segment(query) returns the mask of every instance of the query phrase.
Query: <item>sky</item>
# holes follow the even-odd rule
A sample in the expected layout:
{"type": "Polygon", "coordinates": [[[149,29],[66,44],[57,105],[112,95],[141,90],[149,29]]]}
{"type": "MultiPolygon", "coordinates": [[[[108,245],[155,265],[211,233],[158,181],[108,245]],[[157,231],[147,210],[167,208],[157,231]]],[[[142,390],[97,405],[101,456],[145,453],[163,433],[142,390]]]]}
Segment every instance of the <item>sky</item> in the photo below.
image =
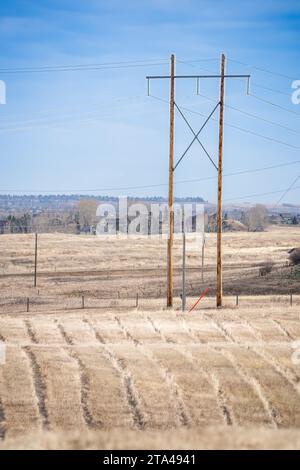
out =
{"type": "MultiPolygon", "coordinates": [[[[300,180],[294,181],[300,173],[300,106],[292,102],[292,81],[300,78],[300,3],[296,0],[277,1],[187,0],[64,0],[40,1],[2,0],[0,8],[0,29],[1,51],[0,79],[6,84],[6,105],[0,105],[0,152],[1,156],[0,193],[69,193],[141,196],[167,196],[169,129],[169,80],[153,80],[150,85],[151,96],[147,95],[146,75],[168,75],[170,54],[176,54],[176,73],[189,75],[219,73],[220,54],[225,52],[227,72],[234,74],[251,74],[250,96],[244,79],[227,79],[224,136],[224,203],[257,202],[276,204],[288,188],[294,183],[281,202],[300,203],[300,180]],[[76,65],[111,64],[90,70],[74,70],[76,65]],[[51,71],[44,68],[60,66],[64,69],[51,71]]],[[[217,191],[216,171],[198,143],[194,142],[190,150],[175,171],[175,196],[200,196],[215,203],[217,191]]],[[[219,82],[216,78],[200,80],[200,95],[196,95],[196,84],[194,78],[176,81],[176,101],[194,130],[198,131],[218,100],[219,82]]],[[[218,110],[199,137],[213,160],[218,163],[218,110]]],[[[175,162],[179,159],[194,136],[177,111],[175,133],[175,162]]]]}

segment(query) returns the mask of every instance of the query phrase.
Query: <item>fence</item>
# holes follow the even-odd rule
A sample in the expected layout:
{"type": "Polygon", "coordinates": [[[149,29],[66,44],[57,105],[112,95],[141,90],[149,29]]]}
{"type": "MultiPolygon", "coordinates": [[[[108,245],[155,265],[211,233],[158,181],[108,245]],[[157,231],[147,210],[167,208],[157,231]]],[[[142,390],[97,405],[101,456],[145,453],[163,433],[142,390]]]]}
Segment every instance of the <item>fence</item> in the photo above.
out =
{"type": "MultiPolygon", "coordinates": [[[[5,297],[0,299],[0,314],[38,312],[44,313],[48,311],[53,311],[93,309],[133,309],[138,308],[148,310],[160,310],[166,308],[166,302],[165,298],[143,297],[137,293],[130,297],[122,297],[118,296],[114,298],[106,296],[100,297],[96,297],[87,295],[75,296],[57,296],[35,295],[28,297],[21,296],[17,297],[5,297]]],[[[262,308],[267,305],[289,307],[300,306],[300,296],[287,291],[285,295],[263,295],[253,296],[248,295],[224,296],[224,308],[234,308],[245,307],[262,308]]],[[[215,308],[215,296],[206,296],[201,301],[195,310],[211,309],[215,308]]],[[[189,296],[186,300],[186,306],[187,310],[199,297],[189,296]]],[[[181,298],[177,296],[174,300],[174,310],[181,310],[181,298]]]]}

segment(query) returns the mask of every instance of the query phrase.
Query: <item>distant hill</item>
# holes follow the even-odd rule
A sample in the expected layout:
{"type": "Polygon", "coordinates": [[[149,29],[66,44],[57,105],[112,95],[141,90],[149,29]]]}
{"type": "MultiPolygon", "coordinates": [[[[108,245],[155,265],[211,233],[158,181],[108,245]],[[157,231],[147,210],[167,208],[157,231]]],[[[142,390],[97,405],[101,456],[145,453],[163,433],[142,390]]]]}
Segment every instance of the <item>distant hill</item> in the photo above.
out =
{"type": "MultiPolygon", "coordinates": [[[[58,212],[67,210],[75,207],[80,200],[86,199],[98,200],[96,201],[116,204],[118,200],[118,197],[106,195],[105,196],[93,195],[77,195],[73,194],[69,195],[8,195],[0,195],[0,211],[1,215],[24,212],[30,212],[37,213],[41,211],[54,211],[58,212]]],[[[139,202],[143,202],[148,205],[152,203],[163,203],[167,202],[167,198],[156,196],[151,197],[128,197],[128,203],[139,202]]],[[[205,203],[204,199],[200,197],[186,197],[184,198],[175,198],[175,202],[184,203],[205,203]]]]}
{"type": "MultiPolygon", "coordinates": [[[[2,194],[0,197],[0,215],[18,214],[26,212],[37,214],[41,212],[63,212],[67,210],[72,210],[80,200],[87,199],[95,200],[101,202],[116,204],[119,198],[111,195],[106,195],[64,194],[55,194],[45,195],[41,194],[27,195],[18,195],[2,194]]],[[[223,205],[223,212],[227,214],[228,218],[235,220],[240,221],[242,212],[243,213],[256,203],[242,202],[240,203],[228,203],[223,205]]],[[[279,206],[269,205],[265,205],[269,215],[279,216],[282,215],[295,215],[300,217],[300,205],[285,203],[279,206]]],[[[187,197],[175,198],[175,202],[180,203],[196,203],[205,205],[205,210],[208,214],[212,214],[216,213],[216,204],[209,202],[200,197],[187,197]]],[[[128,202],[132,203],[136,202],[148,204],[161,203],[167,203],[167,198],[159,196],[139,197],[128,196],[128,202]]]]}

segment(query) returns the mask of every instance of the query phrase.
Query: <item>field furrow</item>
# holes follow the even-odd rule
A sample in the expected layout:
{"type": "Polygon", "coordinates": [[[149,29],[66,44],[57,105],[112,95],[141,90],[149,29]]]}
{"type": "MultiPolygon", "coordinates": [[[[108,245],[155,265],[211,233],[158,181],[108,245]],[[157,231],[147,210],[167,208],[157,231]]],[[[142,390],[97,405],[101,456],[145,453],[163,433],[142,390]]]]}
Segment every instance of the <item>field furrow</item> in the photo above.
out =
{"type": "MultiPolygon", "coordinates": [[[[117,421],[122,426],[124,423],[129,421],[127,414],[127,410],[129,409],[131,413],[131,427],[133,427],[141,430],[145,428],[146,420],[142,407],[139,396],[134,383],[130,372],[126,366],[125,362],[117,355],[111,345],[105,343],[105,341],[95,326],[89,320],[85,319],[86,326],[89,327],[95,338],[101,345],[111,365],[115,370],[120,378],[120,383],[122,387],[122,393],[116,392],[123,400],[120,400],[120,406],[122,407],[122,411],[118,414],[117,421]],[[123,407],[124,398],[127,403],[127,407],[123,407]]],[[[117,325],[118,330],[122,329],[117,325]]],[[[124,336],[123,332],[121,331],[122,336],[124,336]]]]}
{"type": "Polygon", "coordinates": [[[182,322],[176,321],[176,317],[174,313],[174,318],[170,317],[170,315],[160,315],[158,319],[154,316],[150,319],[148,315],[148,322],[151,323],[154,331],[161,336],[161,338],[170,343],[179,343],[184,344],[193,343],[194,339],[188,330],[184,328],[182,322]]]}
{"type": "Polygon", "coordinates": [[[287,336],[289,337],[290,341],[300,339],[300,319],[296,321],[297,320],[290,320],[285,318],[283,319],[274,319],[281,327],[284,331],[287,336]]]}
{"type": "Polygon", "coordinates": [[[6,351],[6,363],[0,366],[0,389],[1,415],[0,419],[2,432],[2,436],[5,432],[6,437],[12,437],[20,435],[30,431],[37,431],[42,429],[44,421],[39,412],[38,399],[35,392],[35,385],[30,363],[26,354],[22,349],[14,345],[8,345],[6,351]]]}
{"type": "Polygon", "coordinates": [[[104,315],[89,316],[85,316],[86,320],[88,318],[89,323],[92,324],[94,329],[97,333],[99,338],[102,338],[102,342],[108,343],[116,343],[125,342],[128,340],[124,337],[123,333],[118,326],[115,321],[115,319],[108,314],[102,314],[104,315]]]}
{"type": "Polygon", "coordinates": [[[1,398],[0,401],[0,440],[3,440],[5,437],[6,432],[5,421],[5,413],[3,404],[1,398]]]}
{"type": "Polygon", "coordinates": [[[52,430],[58,430],[62,428],[62,422],[64,429],[69,430],[75,427],[79,429],[85,428],[85,422],[81,402],[81,390],[80,373],[78,365],[74,359],[63,348],[42,346],[34,346],[26,349],[30,357],[34,371],[36,387],[36,392],[38,396],[40,412],[44,419],[44,424],[52,430]]]}
{"type": "MultiPolygon", "coordinates": [[[[269,400],[267,396],[265,395],[262,387],[258,380],[252,375],[251,371],[249,371],[245,368],[237,361],[235,356],[232,352],[232,348],[224,348],[219,350],[232,364],[237,373],[243,378],[244,382],[248,384],[252,390],[254,394],[251,402],[250,409],[251,412],[250,417],[250,424],[253,419],[256,420],[256,416],[261,416],[261,423],[276,429],[278,426],[277,419],[276,421],[277,414],[275,410],[269,400]]],[[[248,417],[247,423],[249,419],[248,417]]]]}
{"type": "Polygon", "coordinates": [[[237,366],[231,362],[227,356],[223,354],[223,348],[217,346],[211,347],[192,348],[191,353],[197,365],[206,371],[206,373],[220,386],[216,390],[220,397],[224,399],[227,404],[227,409],[230,410],[231,422],[237,425],[252,426],[261,423],[268,425],[270,422],[268,415],[265,411],[265,408],[253,385],[237,366]]]}
{"type": "MultiPolygon", "coordinates": [[[[155,343],[163,341],[161,336],[158,331],[155,331],[152,324],[144,317],[142,315],[138,315],[134,317],[131,315],[121,314],[123,315],[114,316],[114,319],[117,320],[118,325],[120,326],[120,322],[126,330],[124,337],[128,336],[128,332],[132,337],[132,338],[137,339],[141,343],[155,343]]],[[[121,325],[121,330],[124,332],[121,325]]]]}
{"type": "Polygon", "coordinates": [[[161,365],[170,372],[179,388],[181,396],[187,410],[190,420],[189,424],[194,425],[204,424],[211,425],[218,423],[224,423],[218,407],[217,399],[213,385],[208,379],[201,369],[196,366],[186,357],[180,351],[180,345],[149,345],[149,347],[161,365]]]}
{"type": "Polygon", "coordinates": [[[280,326],[274,322],[267,320],[251,320],[249,323],[257,333],[263,342],[267,343],[272,342],[285,342],[290,340],[280,326]]]}
{"type": "Polygon", "coordinates": [[[95,341],[95,336],[93,332],[87,324],[83,320],[83,318],[78,319],[74,318],[57,318],[57,325],[64,337],[64,338],[68,344],[78,345],[87,344],[93,344],[95,341]]]}
{"type": "MultiPolygon", "coordinates": [[[[150,391],[159,395],[155,401],[156,404],[164,404],[163,409],[153,410],[149,411],[152,423],[159,421],[159,427],[166,428],[181,425],[185,426],[190,424],[190,418],[185,405],[182,399],[181,391],[178,386],[172,373],[159,362],[151,350],[151,349],[146,346],[150,343],[145,344],[133,334],[134,328],[128,329],[128,323],[125,323],[123,317],[116,316],[115,318],[123,332],[125,337],[132,342],[137,349],[137,353],[146,356],[155,368],[155,373],[154,377],[159,385],[156,390],[154,389],[150,391]]],[[[153,366],[152,368],[152,374],[154,373],[153,366]]]]}
{"type": "Polygon", "coordinates": [[[230,351],[239,365],[258,382],[265,397],[273,411],[274,418],[278,426],[284,427],[291,426],[300,426],[300,400],[299,395],[289,380],[273,366],[268,363],[265,359],[254,352],[238,346],[230,351]]]}
{"type": "Polygon", "coordinates": [[[124,390],[125,384],[125,380],[123,371],[120,372],[120,366],[115,366],[114,362],[104,346],[97,345],[88,348],[77,346],[72,349],[72,354],[75,353],[84,371],[86,387],[86,396],[84,400],[89,411],[92,421],[91,420],[92,427],[108,429],[116,426],[131,428],[133,427],[133,422],[131,410],[131,406],[128,404],[126,391],[124,390]]]}
{"type": "Polygon", "coordinates": [[[26,332],[27,330],[28,337],[31,343],[37,344],[38,343],[38,339],[37,339],[35,327],[30,320],[24,320],[24,325],[26,332]]]}
{"type": "Polygon", "coordinates": [[[30,341],[28,337],[28,333],[25,327],[24,322],[21,318],[13,318],[7,317],[3,318],[3,316],[0,320],[0,334],[4,341],[10,344],[28,344],[30,341]]]}
{"type": "Polygon", "coordinates": [[[200,343],[211,343],[209,342],[215,343],[224,341],[224,336],[223,334],[209,316],[208,319],[203,319],[203,315],[197,313],[193,315],[185,315],[185,321],[189,330],[193,333],[194,337],[196,337],[200,343]]]}
{"type": "Polygon", "coordinates": [[[253,330],[246,324],[238,321],[222,321],[223,327],[228,333],[228,334],[233,341],[239,343],[256,343],[257,341],[257,336],[253,330]]]}
{"type": "Polygon", "coordinates": [[[54,319],[50,318],[40,318],[38,317],[34,319],[34,324],[32,321],[31,323],[34,328],[34,334],[36,339],[39,344],[54,345],[61,345],[61,335],[59,330],[57,324],[54,319]]]}
{"type": "Polygon", "coordinates": [[[259,347],[260,353],[265,355],[281,369],[282,373],[286,375],[287,379],[295,386],[300,394],[300,366],[299,353],[295,352],[290,345],[278,345],[275,349],[269,346],[259,347]]]}

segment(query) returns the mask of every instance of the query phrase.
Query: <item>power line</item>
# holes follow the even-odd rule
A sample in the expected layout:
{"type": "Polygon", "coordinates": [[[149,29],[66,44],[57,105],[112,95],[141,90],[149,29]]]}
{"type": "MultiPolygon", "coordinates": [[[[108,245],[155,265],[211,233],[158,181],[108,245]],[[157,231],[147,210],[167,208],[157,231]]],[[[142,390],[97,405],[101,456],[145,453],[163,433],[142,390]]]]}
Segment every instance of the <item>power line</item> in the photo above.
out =
{"type": "Polygon", "coordinates": [[[103,66],[118,65],[134,64],[152,62],[166,61],[167,59],[164,58],[160,59],[151,59],[129,60],[125,61],[107,62],[100,63],[78,64],[64,64],[56,65],[40,66],[18,67],[12,67],[0,68],[0,72],[3,71],[30,70],[37,69],[59,68],[58,69],[62,68],[85,67],[103,66]]]}
{"type": "MultiPolygon", "coordinates": [[[[13,72],[40,71],[56,70],[67,69],[80,69],[100,67],[104,67],[106,68],[118,66],[140,66],[144,66],[153,65],[159,65],[163,62],[163,65],[168,63],[166,58],[154,58],[152,59],[145,59],[133,60],[110,62],[97,63],[81,64],[67,64],[40,66],[18,67],[12,67],[0,68],[0,72],[7,72],[15,73],[13,72]]],[[[216,58],[205,58],[201,59],[191,59],[187,62],[203,62],[217,60],[216,58]]],[[[184,63],[184,61],[178,61],[184,63]]]]}
{"type": "Polygon", "coordinates": [[[262,85],[256,83],[252,81],[251,83],[251,87],[255,87],[260,88],[265,90],[270,91],[283,95],[288,96],[290,97],[290,93],[285,92],[262,85]]]}
{"type": "Polygon", "coordinates": [[[104,111],[106,117],[106,113],[112,110],[112,108],[119,107],[125,105],[130,101],[134,101],[138,102],[140,99],[144,99],[144,96],[140,95],[142,96],[130,97],[123,100],[119,99],[115,103],[105,104],[104,106],[100,106],[98,110],[96,105],[95,110],[80,112],[79,114],[69,113],[64,114],[61,116],[53,116],[48,113],[43,117],[39,119],[33,119],[21,121],[22,126],[18,127],[13,127],[14,122],[7,127],[0,127],[0,132],[12,132],[26,130],[31,130],[37,128],[53,126],[70,122],[71,121],[85,122],[87,121],[96,120],[103,116],[102,112],[104,111]],[[31,122],[34,125],[30,125],[31,122]],[[66,117],[69,115],[71,117],[66,117]]]}
{"type": "Polygon", "coordinates": [[[250,96],[260,101],[278,108],[287,112],[291,113],[295,115],[300,116],[300,113],[297,113],[297,112],[287,108],[278,104],[265,99],[251,93],[249,93],[249,97],[250,96]]]}
{"type": "MultiPolygon", "coordinates": [[[[284,145],[294,149],[300,150],[300,147],[274,138],[257,133],[251,130],[240,127],[226,122],[225,121],[224,125],[241,131],[264,139],[270,141],[284,145]]],[[[194,114],[199,115],[203,117],[207,117],[204,114],[181,105],[180,107],[184,110],[194,114]]],[[[155,99],[157,99],[166,103],[168,103],[168,101],[163,99],[159,97],[155,97],[155,99]]],[[[154,95],[148,95],[153,98],[154,98],[154,95]]],[[[217,121],[215,119],[211,118],[213,121],[217,121]]]]}
{"type": "MultiPolygon", "coordinates": [[[[279,127],[297,134],[300,134],[300,131],[298,131],[294,129],[276,122],[272,121],[269,120],[263,117],[246,111],[231,105],[225,104],[225,108],[231,109],[248,116],[257,119],[275,126],[279,127]]],[[[199,93],[198,94],[198,95],[210,101],[212,101],[216,103],[216,100],[212,98],[199,93]]]]}
{"type": "MultiPolygon", "coordinates": [[[[256,197],[271,195],[281,193],[287,190],[282,189],[280,190],[279,190],[268,192],[261,193],[249,195],[241,196],[233,198],[227,199],[224,200],[226,201],[231,201],[245,199],[256,197]]],[[[289,189],[289,191],[294,190],[300,189],[300,186],[296,187],[293,187],[293,189],[289,189]]]]}
{"type": "Polygon", "coordinates": [[[150,63],[130,63],[115,65],[102,65],[74,66],[63,66],[32,68],[8,69],[0,69],[0,73],[5,74],[42,73],[53,72],[62,72],[85,71],[105,70],[116,69],[121,69],[143,67],[149,67],[154,66],[167,65],[167,62],[152,62],[150,63]]]}
{"type": "Polygon", "coordinates": [[[225,123],[225,125],[229,127],[234,128],[241,131],[264,139],[272,142],[287,146],[288,147],[299,150],[300,148],[299,146],[296,146],[280,140],[266,136],[262,134],[257,133],[253,131],[246,129],[240,127],[232,124],[225,123]]]}
{"type": "MultiPolygon", "coordinates": [[[[37,123],[38,125],[15,127],[0,127],[0,132],[14,132],[30,130],[38,128],[47,128],[70,122],[70,121],[83,122],[96,121],[104,115],[99,116],[97,111],[86,111],[84,115],[91,115],[93,117],[81,118],[82,114],[68,118],[67,119],[63,117],[48,121],[42,118],[42,120],[38,120],[24,121],[29,122],[37,123]]],[[[257,136],[270,141],[296,149],[300,149],[300,147],[294,145],[268,136],[254,132],[254,131],[247,129],[225,122],[226,126],[257,136]]],[[[232,106],[228,105],[224,105],[227,107],[244,114],[290,131],[299,134],[297,130],[288,127],[274,122],[232,106]]],[[[191,113],[206,117],[204,114],[181,105],[181,109],[182,109],[191,113]]],[[[148,95],[151,97],[168,104],[168,101],[154,95],[148,95]]],[[[203,95],[199,95],[207,99],[213,101],[213,99],[203,95]]],[[[108,109],[112,106],[107,105],[108,109]]],[[[216,121],[213,117],[212,121],[216,121]]]]}
{"type": "MultiPolygon", "coordinates": [[[[54,107],[38,111],[34,111],[30,113],[18,113],[14,115],[10,116],[0,116],[0,122],[4,120],[9,122],[10,125],[18,124],[21,121],[22,124],[28,122],[38,121],[46,119],[48,117],[56,117],[58,112],[69,115],[77,112],[82,114],[81,105],[80,107],[71,105],[71,107],[64,108],[60,107],[54,107]],[[37,116],[37,118],[31,117],[33,116],[37,116]]],[[[93,101],[85,102],[84,105],[89,105],[93,109],[100,109],[122,104],[127,104],[128,101],[142,100],[146,98],[144,94],[142,95],[136,95],[121,97],[111,97],[109,102],[105,101],[97,102],[93,101]]],[[[91,112],[92,110],[82,112],[85,114],[87,112],[91,112]]]]}
{"type": "Polygon", "coordinates": [[[281,77],[286,78],[291,80],[295,80],[295,78],[284,74],[269,70],[265,68],[255,66],[241,61],[230,58],[228,58],[229,61],[255,69],[262,72],[267,73],[272,75],[281,77]]]}
{"type": "MultiPolygon", "coordinates": [[[[167,186],[167,183],[156,183],[158,184],[144,185],[135,186],[119,187],[115,187],[84,189],[64,189],[46,190],[38,189],[40,190],[24,189],[0,189],[0,193],[8,193],[12,192],[17,193],[26,193],[30,192],[36,194],[47,193],[51,193],[55,194],[60,193],[75,193],[86,192],[91,193],[96,192],[115,191],[119,191],[132,190],[154,188],[159,187],[163,187],[167,186]]],[[[300,159],[295,161],[289,162],[257,168],[226,173],[222,176],[226,177],[239,176],[247,174],[257,173],[274,169],[286,167],[294,165],[300,163],[300,159]]],[[[175,184],[195,183],[217,179],[217,176],[211,176],[195,179],[180,180],[176,181],[175,179],[175,184]]]]}
{"type": "Polygon", "coordinates": [[[299,180],[300,176],[300,175],[298,175],[291,185],[285,190],[283,194],[279,199],[275,205],[274,207],[276,207],[292,189],[295,185],[298,180],[299,180]]]}
{"type": "MultiPolygon", "coordinates": [[[[252,77],[251,78],[251,88],[253,87],[262,89],[283,95],[288,96],[290,96],[290,94],[286,92],[272,88],[271,87],[260,84],[254,81],[252,77]]],[[[181,62],[188,65],[192,67],[196,67],[192,62],[194,61],[179,61],[181,62]]],[[[206,72],[214,73],[214,71],[204,68],[199,69],[202,70],[206,72]]]]}
{"type": "MultiPolygon", "coordinates": [[[[224,199],[225,203],[227,200],[228,202],[233,201],[242,200],[259,197],[263,196],[267,196],[277,194],[284,192],[285,192],[285,196],[287,192],[294,191],[300,189],[300,186],[295,187],[294,185],[296,181],[300,178],[300,174],[292,185],[287,189],[281,189],[273,191],[253,194],[224,199]]],[[[63,228],[68,227],[71,225],[76,225],[76,221],[69,221],[71,222],[69,224],[65,222],[60,224],[57,220],[56,222],[49,223],[51,227],[58,227],[63,228]]],[[[38,226],[33,223],[32,227],[20,224],[17,223],[17,221],[11,221],[11,224],[12,223],[16,223],[15,227],[18,228],[31,228],[36,229],[38,226]]],[[[43,224],[38,227],[41,227],[47,225],[47,222],[44,222],[43,224]]],[[[59,212],[54,214],[58,217],[59,216],[59,212]]],[[[10,221],[7,221],[7,223],[10,223],[10,221]]]]}

